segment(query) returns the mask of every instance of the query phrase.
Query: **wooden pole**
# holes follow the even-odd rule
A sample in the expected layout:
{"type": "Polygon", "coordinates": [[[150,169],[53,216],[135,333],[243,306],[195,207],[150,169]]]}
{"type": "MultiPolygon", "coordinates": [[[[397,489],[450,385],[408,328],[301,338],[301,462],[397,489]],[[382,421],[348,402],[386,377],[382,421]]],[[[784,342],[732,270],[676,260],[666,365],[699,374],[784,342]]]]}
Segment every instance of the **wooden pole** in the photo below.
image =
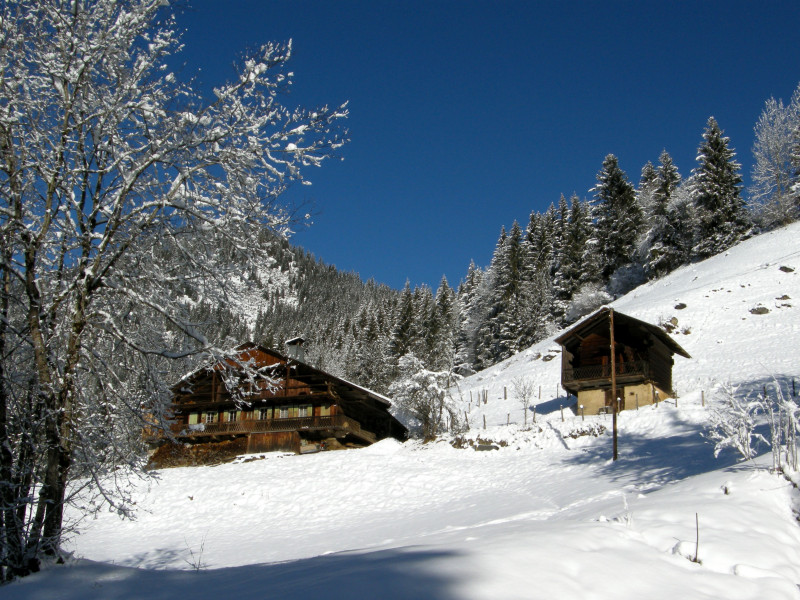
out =
{"type": "Polygon", "coordinates": [[[486,417],[484,413],[483,418],[483,425],[484,431],[486,428],[486,417]]]}
{"type": "Polygon", "coordinates": [[[564,421],[563,406],[564,405],[560,405],[561,420],[562,422],[564,421]]]}
{"type": "Polygon", "coordinates": [[[612,409],[612,413],[613,419],[612,423],[613,437],[613,459],[615,462],[618,458],[618,438],[617,415],[618,406],[617,399],[616,371],[615,362],[614,312],[612,307],[609,312],[610,320],[610,340],[611,362],[612,409]]]}
{"type": "Polygon", "coordinates": [[[533,423],[536,423],[536,405],[534,405],[533,408],[533,423]]]}

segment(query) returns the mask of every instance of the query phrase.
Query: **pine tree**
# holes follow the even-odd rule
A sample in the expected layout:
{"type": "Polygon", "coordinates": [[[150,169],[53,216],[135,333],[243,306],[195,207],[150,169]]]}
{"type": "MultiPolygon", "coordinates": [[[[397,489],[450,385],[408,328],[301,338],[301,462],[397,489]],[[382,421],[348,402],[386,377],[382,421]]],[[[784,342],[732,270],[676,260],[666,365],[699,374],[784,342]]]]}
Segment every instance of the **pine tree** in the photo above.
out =
{"type": "Polygon", "coordinates": [[[466,277],[459,287],[457,296],[458,310],[458,324],[455,345],[455,354],[454,363],[456,372],[463,375],[468,375],[474,372],[475,362],[475,351],[477,332],[480,328],[486,313],[482,293],[484,272],[471,260],[466,277]]]}
{"type": "Polygon", "coordinates": [[[434,313],[431,332],[433,349],[432,356],[431,369],[437,371],[452,370],[454,363],[455,343],[457,316],[457,307],[454,292],[448,283],[447,279],[443,276],[436,294],[434,302],[434,313]]]}
{"type": "Polygon", "coordinates": [[[594,215],[596,223],[600,268],[602,278],[607,281],[617,269],[633,261],[637,241],[642,223],[642,211],[636,199],[634,189],[619,166],[616,156],[609,154],[604,160],[602,169],[597,175],[598,185],[591,190],[595,195],[594,215]]]}
{"type": "Polygon", "coordinates": [[[566,284],[567,297],[570,301],[586,278],[586,265],[584,259],[587,245],[591,237],[594,226],[591,219],[590,208],[587,203],[580,200],[577,195],[573,195],[570,201],[571,205],[565,248],[563,253],[564,267],[564,276],[566,284]]]}
{"type": "Polygon", "coordinates": [[[512,235],[508,235],[503,227],[494,252],[487,279],[489,284],[486,301],[487,313],[476,338],[476,366],[480,369],[485,368],[511,355],[512,351],[509,336],[509,332],[513,325],[507,321],[514,318],[511,312],[511,299],[519,285],[518,259],[521,252],[521,232],[516,222],[512,228],[512,235]]]}
{"type": "Polygon", "coordinates": [[[433,324],[435,311],[433,293],[430,287],[424,284],[415,289],[413,294],[414,316],[414,321],[411,352],[423,361],[427,366],[433,362],[434,340],[431,334],[434,328],[433,324]]]}
{"type": "Polygon", "coordinates": [[[392,355],[397,359],[411,352],[413,342],[414,330],[414,313],[413,296],[409,281],[407,281],[402,292],[399,305],[399,310],[394,328],[390,347],[392,355]]]}
{"type": "Polygon", "coordinates": [[[553,250],[550,271],[552,286],[553,306],[553,315],[556,320],[561,320],[564,314],[572,292],[568,278],[570,269],[568,250],[568,243],[570,211],[565,195],[561,194],[558,209],[556,213],[553,232],[553,250]]]}
{"type": "Polygon", "coordinates": [[[644,269],[649,279],[663,276],[682,264],[688,259],[691,242],[692,221],[686,211],[685,202],[683,205],[673,204],[681,177],[669,154],[664,149],[660,156],[656,184],[653,195],[652,209],[649,218],[649,229],[646,242],[646,255],[644,269]]]}
{"type": "Polygon", "coordinates": [[[658,171],[649,160],[642,169],[639,185],[636,191],[637,200],[647,218],[653,210],[652,205],[654,201],[654,197],[658,184],[658,171]]]}
{"type": "Polygon", "coordinates": [[[741,193],[741,184],[740,165],[735,160],[735,152],[729,146],[729,138],[725,137],[714,118],[710,117],[703,135],[703,141],[698,149],[698,166],[693,172],[693,185],[692,194],[695,207],[697,211],[698,227],[693,254],[699,258],[705,258],[721,252],[732,246],[746,234],[749,228],[749,219],[741,193]]]}

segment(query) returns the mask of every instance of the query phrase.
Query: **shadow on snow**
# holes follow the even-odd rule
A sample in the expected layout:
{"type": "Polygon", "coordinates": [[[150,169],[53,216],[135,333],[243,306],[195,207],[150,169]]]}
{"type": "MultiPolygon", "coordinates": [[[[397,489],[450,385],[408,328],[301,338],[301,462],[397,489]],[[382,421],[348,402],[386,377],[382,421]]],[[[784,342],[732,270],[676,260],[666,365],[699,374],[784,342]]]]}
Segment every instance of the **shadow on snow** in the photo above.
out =
{"type": "MultiPolygon", "coordinates": [[[[626,431],[625,427],[621,428],[618,438],[618,461],[612,461],[611,417],[604,422],[610,433],[591,446],[565,459],[567,463],[582,465],[592,464],[599,468],[601,474],[613,480],[623,480],[647,487],[659,487],[667,483],[716,470],[728,468],[741,463],[741,456],[731,449],[724,449],[718,457],[714,458],[714,444],[704,436],[708,430],[706,422],[694,422],[681,415],[679,411],[666,409],[661,413],[664,419],[670,421],[669,427],[673,434],[666,436],[651,436],[644,433],[626,431]]],[[[785,374],[742,383],[737,386],[736,394],[741,397],[754,397],[766,390],[767,396],[774,399],[779,387],[785,398],[791,397],[793,390],[793,377],[785,374]]],[[[762,422],[753,431],[769,439],[768,426],[762,422]]],[[[759,453],[768,452],[770,447],[762,443],[754,446],[759,453]]],[[[644,410],[663,410],[658,408],[648,407],[644,410]]],[[[714,404],[709,404],[705,409],[709,411],[714,404]]]]}
{"type": "Polygon", "coordinates": [[[245,599],[279,598],[283,600],[307,598],[347,599],[358,598],[380,598],[388,600],[414,598],[449,600],[456,598],[457,594],[451,578],[436,572],[435,563],[443,559],[458,558],[454,552],[422,550],[412,547],[364,553],[343,553],[279,563],[194,571],[156,570],[136,569],[86,561],[51,568],[2,588],[4,600],[52,600],[90,600],[95,598],[107,600],[170,600],[181,596],[195,600],[217,600],[231,597],[245,599]]]}

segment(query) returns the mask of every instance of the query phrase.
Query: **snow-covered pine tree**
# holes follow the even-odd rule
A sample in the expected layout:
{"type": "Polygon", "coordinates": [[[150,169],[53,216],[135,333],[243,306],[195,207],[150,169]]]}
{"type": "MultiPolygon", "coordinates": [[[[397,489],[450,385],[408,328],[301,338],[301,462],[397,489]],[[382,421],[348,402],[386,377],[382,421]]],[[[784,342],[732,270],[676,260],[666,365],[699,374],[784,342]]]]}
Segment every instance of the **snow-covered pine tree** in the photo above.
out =
{"type": "Polygon", "coordinates": [[[698,149],[697,161],[699,165],[693,170],[692,185],[692,195],[697,214],[697,224],[696,241],[693,251],[695,257],[704,258],[717,254],[729,248],[745,236],[749,229],[750,221],[741,192],[740,164],[735,160],[735,152],[729,145],[729,138],[724,135],[714,117],[709,117],[703,136],[703,140],[698,149]]]}
{"type": "Polygon", "coordinates": [[[480,370],[512,355],[514,343],[517,311],[512,311],[512,305],[516,310],[516,305],[513,299],[519,292],[520,277],[521,241],[521,230],[515,221],[509,234],[502,228],[487,276],[488,283],[486,304],[487,314],[478,332],[476,347],[476,365],[480,370]]]}
{"type": "Polygon", "coordinates": [[[483,282],[484,272],[471,261],[465,278],[459,286],[457,297],[458,311],[458,322],[455,346],[455,354],[454,363],[456,372],[462,375],[468,375],[474,373],[475,363],[475,352],[477,333],[486,314],[483,291],[483,282]]]}
{"type": "Polygon", "coordinates": [[[561,320],[564,314],[571,295],[570,285],[568,280],[570,267],[568,263],[568,239],[570,211],[565,195],[561,194],[556,212],[552,238],[552,256],[550,268],[553,302],[552,306],[553,316],[557,321],[561,320]]]}
{"type": "Polygon", "coordinates": [[[658,173],[652,162],[648,161],[642,169],[639,184],[636,190],[637,201],[642,209],[645,219],[648,219],[653,209],[652,205],[654,201],[654,194],[658,185],[658,173]]]}
{"type": "Polygon", "coordinates": [[[670,155],[664,149],[660,156],[656,183],[652,198],[651,210],[649,216],[649,228],[645,245],[646,258],[644,266],[645,272],[650,279],[661,277],[679,266],[688,259],[691,243],[692,221],[688,221],[685,206],[674,203],[681,177],[670,155]],[[689,231],[688,239],[683,232],[689,231]]]}
{"type": "Polygon", "coordinates": [[[405,355],[411,352],[414,341],[414,308],[413,295],[409,281],[407,281],[401,294],[398,311],[393,330],[390,348],[392,354],[396,360],[405,355]]]}
{"type": "Polygon", "coordinates": [[[452,370],[454,364],[456,325],[458,321],[457,306],[455,293],[449,285],[447,279],[443,276],[434,298],[434,311],[431,330],[432,344],[431,369],[437,371],[452,370]]]}
{"type": "Polygon", "coordinates": [[[380,309],[373,305],[368,305],[361,309],[355,321],[358,325],[354,351],[352,358],[349,362],[348,378],[374,390],[383,393],[387,391],[392,379],[392,362],[389,350],[389,337],[386,331],[381,329],[380,322],[384,320],[379,314],[380,309]]]}
{"type": "Polygon", "coordinates": [[[414,311],[414,324],[413,331],[412,352],[422,360],[427,365],[432,364],[434,348],[434,340],[432,335],[435,307],[433,292],[427,284],[422,284],[414,289],[413,297],[414,311]]]}
{"type": "Polygon", "coordinates": [[[642,226],[642,211],[636,199],[634,188],[620,168],[616,156],[610,154],[604,159],[602,168],[597,175],[598,184],[591,190],[595,194],[594,215],[596,226],[596,238],[598,245],[600,269],[603,280],[607,281],[616,270],[628,264],[633,260],[636,249],[636,242],[642,226]]]}
{"type": "Polygon", "coordinates": [[[573,194],[571,201],[569,220],[565,245],[563,253],[565,285],[568,299],[571,300],[575,293],[586,278],[586,270],[587,266],[584,262],[586,247],[591,237],[594,225],[591,219],[589,204],[581,200],[577,195],[573,194]]]}

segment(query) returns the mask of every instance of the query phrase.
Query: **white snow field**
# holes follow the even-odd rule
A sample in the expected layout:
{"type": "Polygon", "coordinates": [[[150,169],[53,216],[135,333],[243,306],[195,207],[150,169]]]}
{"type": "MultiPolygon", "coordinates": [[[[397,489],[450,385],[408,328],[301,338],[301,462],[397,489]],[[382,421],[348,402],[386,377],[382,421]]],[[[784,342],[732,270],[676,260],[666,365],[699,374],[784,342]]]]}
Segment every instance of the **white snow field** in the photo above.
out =
{"type": "Polygon", "coordinates": [[[742,464],[731,451],[715,459],[713,445],[702,436],[717,385],[737,383],[742,391],[782,388],[789,394],[795,376],[800,390],[800,223],[744,242],[727,253],[645,285],[613,303],[615,309],[655,324],[678,318],[673,336],[694,358],[675,357],[674,378],[680,399],[620,414],[619,461],[611,461],[610,416],[580,417],[559,409],[566,399],[559,389],[560,348],[550,339],[461,383],[460,393],[471,427],[457,450],[446,440],[428,444],[386,440],[366,449],[298,456],[277,454],[241,458],[237,464],[160,471],[155,479],[136,482],[136,520],[123,520],[107,508],[83,522],[68,544],[76,559],[0,588],[0,598],[37,600],[278,598],[582,599],[800,599],[800,529],[796,511],[800,494],[784,477],[769,473],[770,455],[742,464]],[[524,429],[522,405],[513,397],[512,380],[523,375],[536,381],[537,422],[524,429]],[[477,452],[469,441],[498,449],[477,452]]]}

